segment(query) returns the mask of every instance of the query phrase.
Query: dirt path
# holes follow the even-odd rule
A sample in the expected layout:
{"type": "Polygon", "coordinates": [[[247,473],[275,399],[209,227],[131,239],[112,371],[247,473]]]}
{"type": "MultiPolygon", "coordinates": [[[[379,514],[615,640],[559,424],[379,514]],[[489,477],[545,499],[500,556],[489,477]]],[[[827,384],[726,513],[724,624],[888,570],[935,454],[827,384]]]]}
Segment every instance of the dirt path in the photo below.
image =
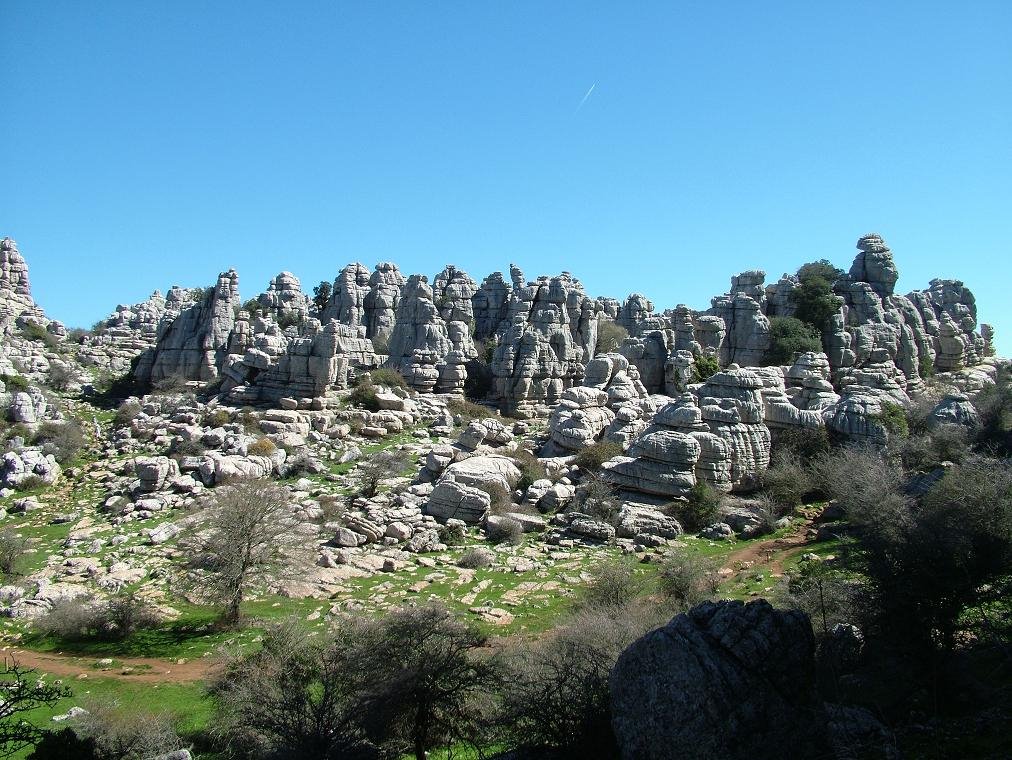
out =
{"type": "Polygon", "coordinates": [[[727,573],[734,573],[743,566],[767,566],[774,575],[782,574],[787,560],[803,551],[809,543],[808,533],[814,522],[816,516],[808,515],[804,523],[797,526],[795,532],[787,536],[751,544],[728,555],[725,559],[722,570],[727,573]]]}
{"type": "Polygon", "coordinates": [[[0,652],[8,663],[12,658],[21,666],[64,678],[77,678],[87,677],[119,679],[145,683],[189,683],[206,679],[216,668],[218,663],[211,657],[192,660],[171,661],[152,658],[114,658],[112,665],[106,667],[96,666],[100,658],[52,652],[43,653],[14,647],[4,647],[0,652]]]}

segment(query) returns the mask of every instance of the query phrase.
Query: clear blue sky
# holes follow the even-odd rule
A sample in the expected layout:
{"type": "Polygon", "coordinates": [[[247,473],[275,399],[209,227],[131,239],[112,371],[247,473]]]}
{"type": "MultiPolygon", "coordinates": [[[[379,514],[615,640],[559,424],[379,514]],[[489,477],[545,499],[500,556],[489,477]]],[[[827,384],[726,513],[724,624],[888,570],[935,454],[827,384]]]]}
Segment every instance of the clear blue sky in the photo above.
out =
{"type": "Polygon", "coordinates": [[[210,284],[218,271],[236,267],[245,298],[262,291],[271,275],[288,268],[308,289],[352,261],[394,260],[407,272],[433,274],[450,262],[479,278],[514,261],[530,276],[572,270],[595,296],[644,292],[661,308],[681,302],[704,308],[738,270],[763,267],[771,278],[817,257],[848,267],[861,233],[880,232],[896,253],[904,293],[936,276],[961,278],[977,293],[982,320],[997,324],[1001,352],[1012,354],[1012,2],[710,2],[612,3],[110,2],[0,0],[0,168],[0,234],[14,236],[29,261],[36,298],[51,315],[73,325],[89,325],[121,302],[134,302],[170,285],[210,284]]]}

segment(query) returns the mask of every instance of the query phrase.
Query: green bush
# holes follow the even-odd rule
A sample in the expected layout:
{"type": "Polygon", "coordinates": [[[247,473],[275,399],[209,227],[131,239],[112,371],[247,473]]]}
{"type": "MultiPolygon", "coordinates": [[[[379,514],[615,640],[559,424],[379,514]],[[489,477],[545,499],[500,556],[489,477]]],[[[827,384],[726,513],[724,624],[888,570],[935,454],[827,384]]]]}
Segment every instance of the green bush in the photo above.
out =
{"type": "Polygon", "coordinates": [[[408,389],[408,384],[401,372],[395,369],[387,367],[382,367],[370,371],[369,376],[373,384],[394,388],[408,389]]]}
{"type": "Polygon", "coordinates": [[[716,566],[708,559],[694,555],[684,549],[676,548],[668,551],[662,560],[658,577],[658,584],[662,594],[682,610],[686,610],[714,596],[718,589],[719,579],[716,566]]]}
{"type": "Polygon", "coordinates": [[[18,574],[20,561],[28,549],[28,540],[8,527],[0,530],[0,578],[7,579],[18,574]]]}
{"type": "Polygon", "coordinates": [[[595,349],[595,354],[602,354],[616,351],[621,346],[623,342],[629,335],[627,330],[613,321],[599,318],[597,338],[595,349]]]}
{"type": "Polygon", "coordinates": [[[34,439],[34,444],[39,446],[47,453],[52,453],[59,463],[65,465],[75,459],[84,447],[86,442],[83,431],[76,420],[60,423],[47,421],[41,424],[37,430],[34,439]]]}
{"type": "Polygon", "coordinates": [[[48,348],[53,348],[57,346],[59,342],[55,336],[49,333],[45,326],[34,323],[28,323],[21,328],[21,333],[24,338],[30,341],[44,343],[48,348]]]}
{"type": "Polygon", "coordinates": [[[595,472],[599,470],[604,462],[623,453],[621,444],[610,441],[599,441],[577,453],[572,462],[581,469],[588,472],[595,472]]]}
{"type": "Polygon", "coordinates": [[[370,411],[375,412],[380,410],[380,404],[377,396],[377,392],[376,388],[373,384],[369,375],[365,375],[359,379],[358,383],[353,387],[349,395],[349,401],[354,405],[362,407],[370,411]]]}
{"type": "Polygon", "coordinates": [[[248,312],[251,316],[262,310],[263,308],[258,299],[254,298],[250,299],[241,306],[241,310],[248,312]]]}
{"type": "Polygon", "coordinates": [[[330,299],[332,292],[332,284],[328,281],[324,280],[313,288],[313,301],[316,306],[318,311],[322,313],[326,307],[330,299]]]}
{"type": "Polygon", "coordinates": [[[795,458],[806,464],[818,456],[829,451],[830,447],[829,437],[824,427],[811,429],[795,427],[774,431],[773,446],[774,453],[781,452],[790,457],[795,458]]]}
{"type": "Polygon", "coordinates": [[[28,390],[29,386],[29,381],[23,376],[17,375],[1,374],[0,378],[8,392],[13,392],[18,391],[23,392],[28,390]]]}
{"type": "Polygon", "coordinates": [[[114,425],[118,427],[127,426],[141,413],[142,407],[139,401],[131,398],[124,401],[117,409],[114,419],[114,425]]]}
{"type": "Polygon", "coordinates": [[[890,435],[894,435],[903,438],[907,437],[909,433],[909,425],[906,413],[903,406],[899,404],[890,402],[883,402],[881,405],[882,411],[875,418],[883,425],[890,435]]]}
{"type": "Polygon", "coordinates": [[[807,352],[822,352],[822,346],[820,333],[814,326],[794,317],[773,317],[770,321],[770,346],[766,356],[766,364],[771,365],[785,365],[793,363],[795,354],[807,352]]]}
{"type": "Polygon", "coordinates": [[[277,322],[281,329],[285,329],[291,327],[298,327],[302,322],[302,318],[300,314],[296,312],[284,311],[278,315],[277,322]]]}
{"type": "Polygon", "coordinates": [[[716,373],[720,371],[720,366],[716,357],[711,355],[701,355],[695,359],[693,367],[693,379],[695,383],[703,383],[716,373]]]}
{"type": "Polygon", "coordinates": [[[547,478],[547,472],[544,466],[536,456],[526,449],[520,448],[510,456],[511,459],[521,472],[521,478],[517,486],[519,490],[525,491],[534,481],[547,478]]]}
{"type": "Polygon", "coordinates": [[[277,446],[268,438],[262,436],[255,441],[249,444],[247,448],[247,453],[252,456],[262,456],[269,457],[276,452],[277,446]]]}
{"type": "Polygon", "coordinates": [[[447,402],[446,407],[449,412],[454,416],[458,416],[466,420],[490,418],[496,416],[494,411],[483,405],[467,400],[466,398],[454,397],[447,402]]]}
{"type": "Polygon", "coordinates": [[[825,259],[803,265],[798,271],[799,285],[790,295],[795,307],[795,318],[812,326],[820,333],[828,327],[831,319],[838,311],[843,302],[839,297],[833,294],[833,284],[844,273],[825,259]]]}
{"type": "Polygon", "coordinates": [[[514,510],[515,506],[510,493],[500,484],[494,481],[488,481],[475,486],[488,494],[490,498],[489,514],[494,515],[501,515],[514,510]]]}
{"type": "Polygon", "coordinates": [[[519,545],[523,539],[523,528],[520,522],[513,518],[509,517],[498,517],[495,521],[486,524],[486,536],[489,541],[494,544],[508,543],[514,545],[519,545]]]}
{"type": "Polygon", "coordinates": [[[480,547],[473,547],[464,552],[457,563],[458,567],[469,569],[484,569],[490,567],[493,561],[494,557],[487,549],[480,547]]]}
{"type": "Polygon", "coordinates": [[[920,378],[929,379],[933,377],[935,373],[934,361],[928,354],[922,354],[919,358],[918,366],[920,378]]]}
{"type": "Polygon", "coordinates": [[[599,564],[592,572],[592,579],[584,591],[580,600],[580,606],[586,608],[601,608],[620,609],[628,605],[635,599],[644,593],[644,583],[636,573],[633,566],[628,561],[616,560],[599,564]]]}
{"type": "Polygon", "coordinates": [[[723,499],[722,494],[716,491],[703,481],[698,481],[690,490],[685,501],[673,502],[672,509],[685,530],[689,532],[697,532],[717,522],[719,517],[719,508],[723,499]]]}
{"type": "Polygon", "coordinates": [[[209,427],[216,428],[225,426],[231,422],[231,416],[227,410],[223,409],[216,409],[206,415],[203,421],[203,425],[209,427]]]}
{"type": "Polygon", "coordinates": [[[185,392],[188,386],[186,378],[179,374],[175,374],[163,378],[153,383],[152,388],[152,393],[156,395],[167,395],[185,392]]]}
{"type": "Polygon", "coordinates": [[[488,398],[492,391],[494,378],[488,361],[483,361],[479,358],[474,358],[465,365],[467,375],[463,389],[465,398],[478,401],[488,398]]]}
{"type": "Polygon", "coordinates": [[[813,490],[812,481],[802,461],[798,458],[784,451],[779,451],[773,456],[771,466],[762,474],[761,481],[764,492],[776,502],[792,509],[800,505],[808,493],[813,490]]]}

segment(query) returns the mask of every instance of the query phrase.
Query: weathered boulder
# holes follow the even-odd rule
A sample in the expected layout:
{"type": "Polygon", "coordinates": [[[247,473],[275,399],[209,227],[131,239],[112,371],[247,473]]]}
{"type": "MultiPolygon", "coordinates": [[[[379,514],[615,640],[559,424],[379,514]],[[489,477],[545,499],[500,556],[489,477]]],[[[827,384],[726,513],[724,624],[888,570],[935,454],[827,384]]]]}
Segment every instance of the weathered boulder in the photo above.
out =
{"type": "Polygon", "coordinates": [[[807,617],[801,612],[776,610],[763,600],[752,602],[706,602],[637,640],[621,654],[610,675],[612,724],[623,757],[642,760],[676,758],[718,758],[754,760],[782,758],[786,750],[791,757],[820,757],[828,752],[827,716],[816,690],[814,638],[807,617]]]}

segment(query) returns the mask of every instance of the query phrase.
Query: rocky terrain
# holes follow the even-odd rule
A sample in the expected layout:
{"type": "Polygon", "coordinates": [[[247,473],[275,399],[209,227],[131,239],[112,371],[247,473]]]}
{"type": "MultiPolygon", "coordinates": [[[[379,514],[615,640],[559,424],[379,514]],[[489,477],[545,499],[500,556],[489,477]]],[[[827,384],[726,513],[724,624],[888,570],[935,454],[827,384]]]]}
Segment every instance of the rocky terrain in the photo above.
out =
{"type": "MultiPolygon", "coordinates": [[[[0,243],[0,404],[5,416],[0,474],[0,528],[26,542],[20,567],[8,569],[0,597],[5,645],[41,667],[69,678],[79,664],[39,659],[54,640],[38,633],[40,621],[70,600],[93,606],[135,591],[172,631],[188,631],[187,644],[115,651],[95,677],[109,686],[143,654],[180,662],[213,657],[213,646],[253,647],[263,626],[224,635],[209,628],[210,606],[177,579],[206,506],[237,481],[252,479],[282,487],[296,531],[310,555],[299,571],[264,582],[244,600],[246,615],[263,620],[293,614],[318,627],[352,610],[381,611],[435,597],[492,632],[535,633],[548,628],[606,561],[634,557],[647,573],[672,548],[716,558],[725,597],[765,596],[818,532],[811,522],[821,509],[772,515],[758,494],[776,460],[777,442],[812,433],[836,443],[887,447],[900,436],[903,411],[922,406],[930,423],[972,432],[981,424],[973,401],[997,383],[1008,362],[993,355],[991,327],[979,323],[973,295],[961,281],[937,279],[905,296],[895,293],[898,268],[884,239],[871,233],[819,296],[832,307],[819,325],[796,317],[810,283],[803,270],[768,283],[760,270],[738,273],[705,310],[679,305],[660,312],[644,295],[593,298],[570,272],[530,279],[515,266],[477,280],[450,264],[432,278],[402,272],[392,263],[346,265],[316,300],[284,270],[251,298],[240,295],[240,275],[230,268],[208,287],[172,288],[139,304],[118,306],[90,330],[70,330],[46,314],[32,297],[27,263],[10,237],[0,243]],[[808,330],[808,343],[783,353],[782,329],[789,319],[808,330]],[[692,524],[691,509],[706,492],[720,504],[701,524],[692,524]],[[771,530],[780,544],[751,549],[771,530]]],[[[627,649],[612,674],[615,734],[627,757],[661,757],[709,737],[705,756],[732,756],[712,716],[739,726],[761,757],[787,718],[807,710],[810,732],[793,737],[805,756],[824,756],[834,744],[833,722],[854,726],[815,696],[809,622],[749,604],[744,611],[712,605],[678,618],[627,649]],[[704,705],[695,723],[671,724],[655,717],[704,705]],[[690,687],[707,678],[726,684],[728,691],[695,697],[690,687]],[[702,651],[722,640],[732,655],[710,663],[702,651]],[[672,681],[659,695],[644,674],[672,681]],[[752,657],[769,664],[766,670],[746,667],[752,657]],[[657,654],[674,646],[682,660],[657,654]],[[657,705],[644,714],[644,691],[657,705]]]]}

